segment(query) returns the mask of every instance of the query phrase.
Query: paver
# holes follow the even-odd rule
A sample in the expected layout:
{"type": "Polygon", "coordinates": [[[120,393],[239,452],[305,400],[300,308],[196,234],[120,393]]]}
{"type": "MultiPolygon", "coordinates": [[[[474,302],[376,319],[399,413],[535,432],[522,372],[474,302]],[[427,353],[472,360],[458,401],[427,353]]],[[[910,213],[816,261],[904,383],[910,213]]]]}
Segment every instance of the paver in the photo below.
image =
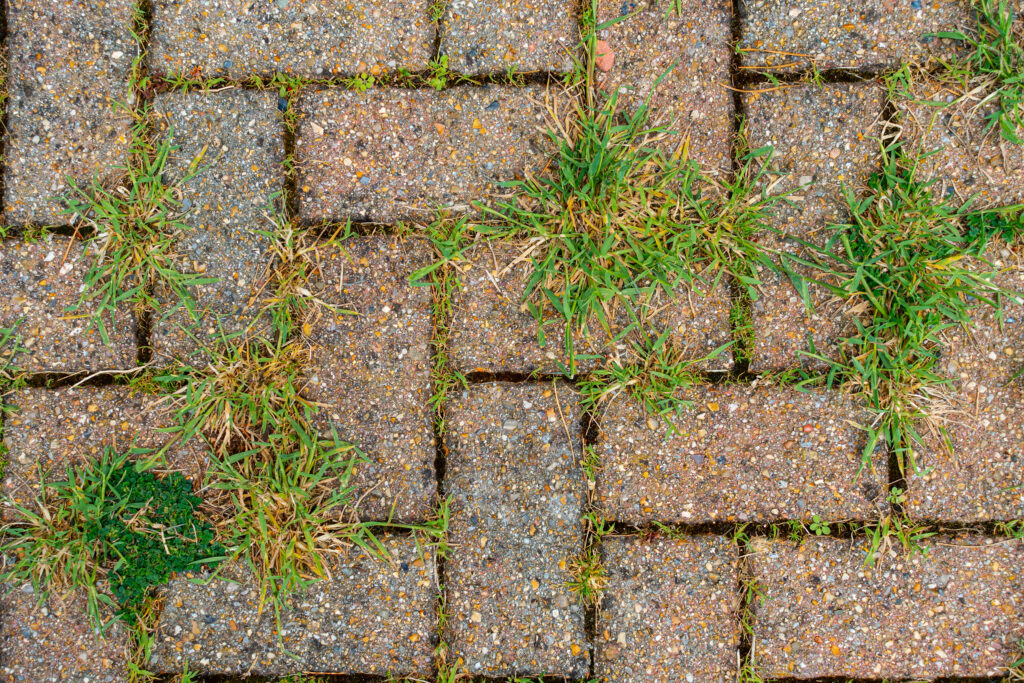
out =
{"type": "Polygon", "coordinates": [[[119,175],[112,167],[126,162],[130,125],[129,113],[113,109],[116,103],[127,103],[130,96],[128,79],[131,63],[137,48],[131,34],[133,12],[131,0],[84,0],[75,4],[56,0],[13,0],[6,5],[8,83],[9,100],[6,105],[4,163],[4,207],[7,225],[47,225],[68,223],[68,217],[62,216],[63,204],[54,198],[69,194],[68,176],[82,186],[97,176],[109,181],[119,175]]]}
{"type": "MultiPolygon", "coordinates": [[[[449,352],[454,367],[461,372],[561,373],[567,366],[568,356],[565,350],[565,324],[553,309],[544,327],[544,346],[539,343],[537,320],[521,300],[533,268],[528,258],[519,258],[528,251],[525,245],[493,242],[472,247],[465,252],[465,260],[457,262],[459,285],[454,293],[449,352]]],[[[731,341],[729,320],[730,300],[727,286],[724,282],[705,296],[698,288],[679,288],[674,297],[664,293],[645,303],[650,331],[660,333],[671,327],[670,342],[685,349],[690,357],[698,360],[731,341]]],[[[590,324],[590,336],[574,340],[578,371],[591,370],[600,364],[602,356],[615,356],[629,362],[635,355],[630,340],[620,338],[632,319],[621,307],[610,330],[605,330],[596,319],[590,324]]],[[[727,370],[734,365],[730,350],[699,365],[707,370],[727,370]]]]}
{"type": "Polygon", "coordinates": [[[857,2],[838,0],[742,0],[740,4],[741,39],[740,44],[742,65],[776,71],[803,69],[813,64],[820,69],[878,70],[899,65],[903,62],[921,62],[933,57],[949,58],[957,53],[957,42],[931,37],[930,33],[973,27],[969,0],[864,0],[857,2]]]}
{"type": "Polygon", "coordinates": [[[974,536],[932,538],[927,556],[892,553],[876,568],[864,567],[865,541],[810,537],[800,544],[789,541],[757,541],[749,559],[760,594],[754,601],[753,654],[762,677],[810,678],[827,677],[916,680],[943,677],[987,677],[1000,675],[1020,654],[1017,644],[1024,632],[1024,543],[974,536]]]}
{"type": "MultiPolygon", "coordinates": [[[[614,55],[607,74],[598,71],[601,87],[610,92],[617,90],[621,99],[634,109],[649,98],[651,122],[677,133],[687,134],[690,157],[699,162],[705,172],[713,174],[729,170],[734,129],[734,102],[729,86],[732,49],[731,21],[733,4],[728,0],[630,0],[622,3],[606,1],[599,4],[598,23],[602,27],[611,22],[617,22],[600,30],[598,37],[608,44],[600,52],[608,51],[614,55]]],[[[682,141],[681,135],[669,135],[662,144],[674,151],[682,141]]]]}
{"type": "Polygon", "coordinates": [[[155,74],[182,74],[187,77],[227,77],[243,80],[255,75],[267,76],[279,72],[310,78],[326,78],[366,73],[376,75],[401,69],[422,71],[430,60],[436,29],[428,14],[429,0],[408,0],[392,3],[351,0],[253,2],[249,0],[212,0],[198,4],[189,0],[158,0],[153,3],[149,65],[155,74]]]}
{"type": "MultiPolygon", "coordinates": [[[[12,502],[24,505],[31,503],[39,493],[40,475],[47,481],[65,480],[68,466],[81,466],[87,458],[99,458],[107,446],[113,447],[119,454],[133,448],[158,449],[171,442],[176,436],[158,430],[172,427],[174,423],[157,396],[132,392],[128,387],[94,387],[82,386],[50,390],[37,388],[24,389],[8,393],[3,400],[13,409],[5,416],[3,442],[8,452],[2,485],[6,506],[12,502]]],[[[169,468],[181,471],[198,488],[208,463],[208,452],[195,440],[170,447],[166,455],[169,468]]]]}
{"type": "Polygon", "coordinates": [[[162,295],[163,310],[155,317],[151,337],[154,355],[159,362],[197,357],[197,349],[210,345],[224,333],[229,335],[243,329],[255,320],[267,291],[266,283],[272,263],[269,239],[256,231],[273,230],[280,194],[283,190],[284,130],[275,93],[237,89],[211,93],[169,93],[158,97],[155,103],[159,125],[177,147],[167,171],[171,181],[185,177],[191,164],[196,161],[197,174],[182,186],[182,208],[187,211],[183,221],[190,227],[178,239],[179,266],[183,272],[197,273],[217,281],[194,288],[197,321],[169,291],[162,295]]]}
{"type": "Polygon", "coordinates": [[[302,672],[427,676],[433,668],[434,624],[436,605],[436,563],[432,552],[418,547],[413,537],[386,535],[380,537],[389,559],[369,556],[355,549],[330,563],[330,577],[289,598],[280,615],[280,627],[275,624],[274,610],[263,604],[261,593],[249,574],[240,564],[222,568],[221,577],[205,584],[189,580],[206,576],[179,575],[160,593],[165,601],[154,639],[150,667],[161,672],[180,672],[187,663],[190,671],[221,674],[274,675],[302,672]]]}
{"type": "Polygon", "coordinates": [[[103,636],[96,632],[88,615],[86,598],[82,591],[64,596],[53,591],[41,607],[30,582],[22,585],[0,584],[0,677],[4,681],[23,681],[35,683],[55,683],[69,681],[84,683],[120,683],[128,679],[125,655],[129,647],[126,628],[119,624],[112,625],[103,636]]]}
{"type": "MultiPolygon", "coordinates": [[[[917,463],[922,472],[909,474],[906,509],[913,518],[964,522],[1024,519],[1024,428],[1021,418],[1024,413],[1024,377],[1016,376],[1024,365],[1024,299],[1007,295],[1002,301],[1002,321],[993,307],[981,305],[972,312],[972,325],[969,332],[959,328],[948,331],[940,365],[943,374],[952,380],[954,414],[947,420],[951,450],[934,438],[928,438],[926,447],[916,449],[917,463]]],[[[995,282],[1011,292],[1024,292],[1024,257],[1001,243],[993,243],[985,257],[1000,270],[995,282]]]]}
{"type": "Polygon", "coordinates": [[[383,236],[355,237],[321,251],[319,273],[311,283],[314,294],[326,304],[311,322],[310,340],[314,349],[308,377],[308,396],[324,406],[317,417],[320,430],[327,437],[334,428],[341,438],[356,443],[368,459],[355,467],[354,480],[361,518],[413,521],[426,518],[438,491],[434,466],[436,448],[429,399],[432,393],[431,368],[431,288],[410,286],[408,274],[430,263],[431,248],[422,241],[383,236]]]}
{"type": "Polygon", "coordinates": [[[448,57],[449,67],[457,73],[479,75],[505,72],[510,69],[519,72],[567,72],[573,68],[573,58],[579,59],[578,47],[581,41],[576,16],[577,3],[573,0],[448,0],[441,23],[440,54],[448,57]]]}
{"type": "Polygon", "coordinates": [[[129,368],[135,365],[137,356],[135,319],[131,312],[121,306],[113,316],[104,315],[103,319],[110,343],[105,343],[94,317],[99,308],[93,303],[84,303],[78,308],[90,262],[83,244],[69,238],[49,234],[36,241],[12,237],[0,243],[0,328],[13,329],[14,333],[0,349],[0,362],[30,372],[71,372],[129,368]]]}
{"type": "Polygon", "coordinates": [[[302,95],[297,108],[301,116],[296,143],[301,218],[312,220],[390,222],[416,219],[431,220],[439,207],[461,212],[470,210],[470,202],[481,201],[497,191],[496,184],[544,168],[545,92],[543,87],[461,86],[440,91],[376,88],[364,92],[329,90],[311,91],[302,95]]]}
{"type": "MultiPolygon", "coordinates": [[[[843,188],[861,188],[880,163],[877,123],[884,108],[884,91],[872,83],[789,86],[770,92],[744,96],[750,147],[773,146],[775,151],[773,162],[776,172],[766,182],[778,181],[771,191],[776,194],[789,193],[788,201],[772,205],[771,227],[784,233],[785,237],[768,234],[761,239],[767,245],[800,254],[803,248],[786,237],[791,236],[824,245],[830,235],[826,226],[849,220],[843,188]]],[[[801,296],[785,277],[765,272],[761,294],[752,306],[756,343],[749,369],[755,372],[786,369],[798,365],[816,367],[821,363],[806,358],[801,352],[809,350],[811,338],[818,352],[833,356],[838,339],[850,332],[852,321],[845,304],[818,286],[812,287],[813,312],[808,314],[801,296]]]]}
{"type": "Polygon", "coordinates": [[[612,400],[599,414],[600,434],[595,447],[601,466],[597,473],[596,506],[610,519],[639,524],[651,522],[705,523],[722,521],[763,522],[810,518],[874,520],[888,509],[885,502],[886,456],[878,449],[870,464],[860,471],[868,436],[861,426],[869,424],[871,416],[851,398],[837,392],[806,392],[774,386],[717,385],[692,387],[679,393],[694,406],[670,418],[676,432],[666,420],[651,417],[636,400],[623,395],[612,400]]]}
{"type": "Polygon", "coordinates": [[[960,104],[951,104],[963,94],[958,89],[927,78],[914,80],[913,92],[907,97],[893,98],[898,118],[903,126],[903,136],[911,153],[923,157],[917,174],[923,180],[936,179],[934,190],[937,196],[945,196],[957,205],[971,200],[971,208],[988,208],[1024,202],[1024,146],[1008,143],[1000,138],[998,126],[987,132],[986,115],[992,111],[991,107],[976,108],[978,103],[971,101],[960,104]],[[926,102],[948,102],[948,107],[937,107],[926,102]]]}
{"type": "Polygon", "coordinates": [[[605,537],[600,544],[608,580],[597,615],[596,632],[595,674],[607,683],[690,681],[736,681],[739,637],[739,595],[737,591],[737,548],[724,537],[699,535],[685,538],[649,537],[605,537]]]}
{"type": "Polygon", "coordinates": [[[446,490],[452,497],[449,542],[453,549],[446,566],[446,599],[448,658],[469,674],[490,676],[541,675],[584,677],[589,666],[583,607],[567,587],[570,562],[584,550],[580,517],[584,495],[583,476],[578,463],[581,454],[580,427],[581,412],[570,385],[562,381],[551,383],[489,383],[470,386],[448,403],[445,443],[448,450],[446,490]]]}

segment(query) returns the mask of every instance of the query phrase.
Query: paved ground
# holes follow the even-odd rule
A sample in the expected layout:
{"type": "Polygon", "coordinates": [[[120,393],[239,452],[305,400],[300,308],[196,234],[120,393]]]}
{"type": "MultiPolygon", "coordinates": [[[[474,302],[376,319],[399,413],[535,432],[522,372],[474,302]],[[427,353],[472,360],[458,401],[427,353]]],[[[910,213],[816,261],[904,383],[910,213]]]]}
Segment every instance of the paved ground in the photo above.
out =
{"type": "MultiPolygon", "coordinates": [[[[2,490],[10,503],[32,501],[41,483],[109,446],[160,447],[170,418],[153,405],[160,396],[130,391],[118,373],[150,361],[158,367],[203,357],[203,343],[250,323],[274,262],[270,215],[287,206],[305,225],[358,222],[358,234],[322,252],[307,289],[328,307],[302,332],[312,349],[306,370],[310,398],[325,404],[315,426],[359,443],[367,456],[353,474],[360,518],[399,524],[428,520],[440,494],[451,496],[450,546],[444,555],[395,527],[382,535],[390,562],[354,551],[331,564],[331,578],[294,597],[278,622],[265,610],[248,569],[230,566],[223,581],[182,574],[165,587],[148,667],[161,674],[280,676],[300,672],[431,680],[442,663],[470,677],[551,676],[545,680],[697,681],[772,680],[998,680],[1024,640],[1024,544],[1005,535],[1001,523],[1024,519],[1024,381],[1011,382],[1024,356],[1024,311],[1019,301],[978,314],[973,335],[951,333],[941,361],[966,417],[952,427],[952,457],[936,444],[918,457],[932,471],[902,480],[882,446],[866,453],[866,407],[828,388],[805,394],[771,381],[772,373],[813,366],[800,353],[809,343],[828,356],[855,316],[817,287],[809,313],[788,283],[769,277],[752,303],[726,282],[713,291],[681,288],[675,298],[650,302],[652,331],[664,332],[693,359],[749,333],[748,358],[733,349],[698,368],[712,380],[682,396],[694,405],[669,426],[623,395],[588,413],[575,378],[562,378],[564,329],[552,322],[538,344],[538,324],[518,299],[529,273],[513,244],[477,244],[453,265],[450,311],[407,277],[438,258],[428,242],[404,236],[398,221],[429,221],[439,209],[475,216],[474,201],[501,198],[504,182],[545,169],[551,148],[543,135],[552,84],[581,58],[578,0],[330,1],[150,0],[137,12],[129,0],[7,0],[5,44],[8,66],[2,149],[3,240],[0,244],[0,327],[18,326],[21,344],[0,351],[28,380],[4,386],[2,490]],[[202,325],[185,335],[180,311],[157,317],[124,305],[108,316],[110,344],[84,322],[88,307],[68,315],[85,281],[84,250],[59,207],[72,182],[114,178],[127,153],[134,111],[145,100],[158,112],[149,134],[179,145],[165,178],[172,183],[202,153],[206,169],[181,188],[190,230],[176,244],[175,259],[217,281],[197,288],[202,325]],[[926,557],[884,548],[877,568],[865,567],[866,534],[846,529],[903,512],[942,532],[926,557]],[[607,575],[597,601],[585,603],[567,587],[588,552],[599,555],[607,575]],[[433,356],[446,337],[451,369],[469,378],[434,412],[433,356]],[[407,86],[443,56],[452,72],[441,88],[407,86]],[[616,533],[595,539],[586,517],[593,513],[616,524],[616,533]],[[821,520],[844,523],[827,538],[808,531],[821,520]],[[132,91],[132,68],[156,80],[132,91]],[[733,313],[737,303],[750,305],[750,329],[733,313]],[[348,85],[357,76],[377,81],[366,93],[348,85]]],[[[846,218],[842,186],[863,181],[879,167],[878,122],[895,112],[913,142],[940,151],[921,168],[955,198],[978,192],[988,207],[1024,200],[1024,152],[982,136],[972,115],[931,119],[923,105],[890,99],[877,77],[889,67],[958,49],[925,34],[965,23],[968,1],[603,0],[597,7],[598,36],[615,56],[596,77],[634,110],[649,96],[652,115],[689,134],[691,155],[713,174],[728,177],[739,113],[751,147],[774,146],[776,165],[764,182],[796,195],[769,219],[787,234],[820,243],[825,225],[846,218]],[[824,83],[785,80],[811,64],[828,71],[824,83]]],[[[30,585],[10,585],[0,593],[0,681],[127,681],[125,630],[92,633],[80,595],[37,601],[30,585]]],[[[578,341],[583,374],[627,353],[610,339],[629,319],[614,319],[607,330],[578,341]]],[[[997,243],[990,255],[1005,285],[1024,290],[1024,254],[997,243]]],[[[175,447],[169,463],[199,485],[210,462],[201,448],[175,447]]],[[[916,82],[922,100],[942,97],[937,85],[916,82]]]]}

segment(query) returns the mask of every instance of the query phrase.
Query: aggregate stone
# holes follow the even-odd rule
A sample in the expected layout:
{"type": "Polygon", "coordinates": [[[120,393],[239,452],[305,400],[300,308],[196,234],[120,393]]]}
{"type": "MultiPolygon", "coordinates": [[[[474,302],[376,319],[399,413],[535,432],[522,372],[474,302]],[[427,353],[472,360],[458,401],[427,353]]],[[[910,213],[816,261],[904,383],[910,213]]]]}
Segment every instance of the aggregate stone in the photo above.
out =
{"type": "Polygon", "coordinates": [[[957,51],[957,42],[931,37],[929,33],[973,27],[969,0],[861,0],[857,2],[837,0],[744,0],[739,3],[741,28],[740,52],[743,65],[774,71],[787,71],[806,68],[813,64],[820,69],[848,69],[875,70],[898,66],[904,62],[921,62],[933,57],[951,58],[957,51]]]}
{"type": "Polygon", "coordinates": [[[682,538],[650,537],[607,537],[600,543],[608,580],[597,615],[595,673],[607,683],[699,681],[733,682],[737,677],[737,649],[739,640],[737,550],[726,538],[700,535],[682,538]]]}
{"type": "Polygon", "coordinates": [[[151,337],[155,359],[165,362],[171,358],[188,359],[198,356],[197,350],[210,345],[223,334],[235,334],[253,323],[268,292],[266,285],[273,259],[269,239],[257,230],[272,230],[284,179],[284,131],[275,93],[235,89],[211,93],[169,93],[158,96],[155,105],[160,126],[176,147],[166,172],[171,182],[181,182],[194,161],[196,174],[183,184],[181,201],[187,228],[177,240],[178,268],[217,281],[192,288],[196,309],[195,319],[169,291],[162,294],[163,309],[155,318],[151,337]]]}
{"type": "Polygon", "coordinates": [[[7,225],[49,225],[69,223],[69,217],[62,216],[63,204],[56,198],[70,194],[69,176],[80,186],[87,186],[95,176],[109,182],[121,174],[112,167],[126,163],[131,119],[125,110],[116,110],[113,105],[127,103],[130,96],[128,77],[137,48],[131,34],[133,9],[132,0],[83,0],[74,4],[58,0],[13,0],[6,5],[8,75],[4,159],[4,204],[7,225]]]}
{"type": "Polygon", "coordinates": [[[393,222],[401,220],[432,219],[438,209],[447,208],[460,213],[470,211],[470,202],[482,201],[499,191],[498,182],[511,180],[544,167],[545,93],[543,87],[461,86],[442,91],[377,88],[364,92],[329,90],[312,91],[301,95],[298,107],[301,116],[296,143],[301,218],[311,220],[393,222]]]}
{"type": "MultiPolygon", "coordinates": [[[[458,270],[459,285],[454,292],[449,353],[453,366],[461,372],[560,373],[568,366],[568,356],[565,350],[565,323],[555,310],[548,310],[544,328],[544,345],[539,342],[539,325],[522,298],[533,270],[527,245],[490,242],[471,247],[464,253],[465,259],[453,264],[458,270]]],[[[723,281],[706,295],[699,287],[678,287],[673,296],[664,291],[636,306],[637,315],[645,315],[650,334],[660,334],[671,328],[670,343],[686,350],[688,356],[698,360],[731,341],[729,314],[731,304],[727,284],[723,281]]],[[[598,366],[603,356],[615,357],[628,362],[635,356],[631,337],[621,336],[633,320],[621,303],[611,314],[612,324],[607,331],[596,318],[589,325],[588,335],[575,334],[573,342],[579,371],[591,370],[598,366]]],[[[727,349],[714,358],[697,364],[705,370],[729,370],[733,364],[731,350],[727,349]]]]}
{"type": "Polygon", "coordinates": [[[585,493],[581,468],[580,408],[569,384],[560,381],[552,383],[491,383],[471,385],[448,403],[445,443],[448,450],[446,488],[452,498],[449,538],[453,550],[446,566],[446,641],[450,644],[449,661],[457,662],[460,669],[472,675],[501,676],[553,675],[580,678],[586,675],[589,659],[583,607],[567,586],[572,560],[584,551],[580,517],[585,493]]]}
{"type": "Polygon", "coordinates": [[[908,97],[895,97],[894,102],[909,152],[923,158],[917,172],[922,180],[936,180],[933,190],[937,196],[947,197],[955,206],[971,201],[970,208],[989,208],[1024,202],[1024,146],[1009,143],[1000,137],[998,125],[989,131],[986,116],[993,110],[991,106],[978,108],[976,100],[953,104],[962,94],[959,89],[925,78],[914,80],[913,90],[908,97]],[[948,103],[946,107],[931,106],[927,102],[948,103]]]}
{"type": "Polygon", "coordinates": [[[599,35],[614,55],[610,70],[604,75],[599,71],[601,86],[610,92],[618,91],[620,98],[633,110],[649,99],[650,122],[671,131],[662,144],[673,152],[688,135],[689,157],[700,163],[705,172],[713,175],[730,169],[734,106],[732,94],[729,90],[732,49],[731,24],[731,0],[631,0],[620,3],[606,0],[599,5],[598,23],[618,22],[600,30],[599,35]]]}
{"type": "Polygon", "coordinates": [[[721,385],[682,389],[680,396],[692,402],[692,407],[669,421],[652,417],[638,401],[624,395],[613,398],[599,416],[600,434],[595,447],[601,466],[597,473],[596,505],[608,518],[640,525],[654,521],[698,524],[723,521],[770,522],[791,519],[810,520],[815,514],[827,519],[875,519],[888,508],[885,502],[886,456],[879,449],[869,466],[860,471],[868,434],[857,425],[869,424],[870,414],[849,397],[835,392],[805,392],[773,386],[721,385]]]}
{"type": "Polygon", "coordinates": [[[812,679],[830,677],[900,680],[917,680],[944,677],[987,677],[1001,675],[1020,654],[1018,643],[1024,633],[1024,543],[976,536],[940,537],[928,539],[928,556],[890,552],[876,568],[865,567],[866,542],[819,537],[809,538],[799,545],[791,541],[757,541],[749,559],[760,594],[753,602],[753,654],[758,672],[765,678],[812,679]]]}
{"type": "Polygon", "coordinates": [[[87,600],[83,592],[62,595],[54,591],[41,606],[30,582],[22,585],[0,584],[0,675],[3,681],[24,681],[34,683],[54,683],[68,681],[83,683],[120,683],[128,679],[126,654],[129,650],[127,631],[121,624],[115,623],[102,635],[95,630],[88,614],[87,600]]]}
{"type": "Polygon", "coordinates": [[[983,266],[984,270],[997,269],[996,284],[1018,295],[1002,296],[1000,310],[980,303],[973,311],[971,329],[955,328],[948,331],[940,362],[942,373],[952,381],[954,414],[946,421],[951,449],[932,437],[927,438],[925,446],[915,451],[920,472],[909,472],[906,509],[913,518],[966,522],[1023,519],[1024,513],[1024,376],[1018,376],[1024,366],[1024,278],[1024,254],[1010,249],[1005,243],[993,242],[986,256],[993,266],[983,266]]]}
{"type": "Polygon", "coordinates": [[[504,72],[512,68],[517,72],[569,72],[573,66],[573,59],[581,40],[575,13],[577,4],[574,0],[448,0],[441,25],[440,54],[448,56],[450,68],[457,73],[479,75],[504,72]]]}
{"type": "Polygon", "coordinates": [[[367,237],[351,237],[338,246],[329,246],[321,251],[318,272],[309,284],[315,296],[326,304],[311,322],[309,339],[314,348],[307,392],[311,399],[324,405],[317,417],[320,432],[329,438],[333,427],[341,438],[357,444],[368,460],[356,466],[353,479],[361,518],[419,521],[428,515],[437,490],[434,462],[436,454],[430,399],[432,392],[431,369],[432,289],[409,285],[409,274],[430,263],[431,251],[426,242],[382,235],[367,237]]]}
{"type": "MultiPolygon", "coordinates": [[[[48,482],[66,480],[68,467],[82,466],[87,460],[101,457],[106,447],[111,447],[120,455],[133,448],[156,450],[173,441],[177,436],[159,430],[174,426],[173,416],[168,413],[159,397],[132,391],[126,387],[95,387],[82,386],[56,389],[27,388],[9,393],[3,399],[12,408],[5,417],[3,440],[7,463],[2,483],[5,507],[13,503],[28,505],[38,496],[41,478],[48,482]]],[[[180,471],[199,489],[208,461],[208,451],[194,439],[186,443],[173,445],[166,454],[168,468],[180,471]]]]}
{"type": "Polygon", "coordinates": [[[429,16],[430,0],[407,0],[390,4],[366,0],[327,0],[319,2],[300,0],[276,0],[256,3],[249,0],[157,0],[153,5],[150,68],[157,74],[183,74],[190,77],[226,77],[242,80],[254,75],[268,75],[278,72],[309,78],[324,78],[365,73],[375,75],[400,69],[415,71],[424,70],[430,60],[436,29],[429,16]]]}
{"type": "Polygon", "coordinates": [[[433,553],[417,546],[416,540],[410,536],[379,535],[388,557],[370,556],[356,549],[329,562],[330,576],[288,599],[280,614],[280,625],[276,625],[274,610],[266,604],[250,572],[238,563],[221,569],[220,576],[204,583],[209,575],[180,574],[159,591],[165,604],[155,634],[150,666],[160,672],[180,672],[187,663],[190,671],[215,674],[280,675],[301,671],[309,673],[355,673],[367,675],[428,676],[433,669],[434,627],[436,604],[436,562],[433,553]]]}
{"type": "MultiPolygon", "coordinates": [[[[773,169],[766,180],[773,195],[788,195],[786,199],[770,205],[770,226],[785,235],[765,234],[760,240],[767,246],[806,256],[806,249],[795,242],[793,237],[824,245],[830,236],[828,226],[849,220],[844,188],[861,189],[880,164],[878,121],[883,111],[885,93],[873,83],[787,86],[770,92],[744,95],[749,143],[753,149],[768,145],[774,147],[773,169]]],[[[787,277],[765,272],[759,297],[751,306],[756,340],[749,369],[754,372],[788,369],[798,365],[818,369],[822,364],[803,355],[812,339],[818,352],[830,356],[835,354],[837,341],[851,332],[852,318],[845,303],[820,286],[811,286],[813,309],[809,314],[802,298],[787,277]]],[[[803,271],[802,276],[821,277],[821,273],[803,271]]]]}
{"type": "Polygon", "coordinates": [[[36,241],[9,238],[0,242],[0,290],[5,294],[0,300],[0,328],[13,329],[14,334],[0,350],[0,362],[29,372],[73,372],[106,369],[124,369],[135,365],[137,355],[135,319],[131,312],[122,307],[112,316],[105,313],[103,317],[110,343],[104,343],[97,325],[92,323],[99,307],[92,301],[79,305],[86,276],[92,260],[81,243],[68,238],[49,234],[36,241]]]}

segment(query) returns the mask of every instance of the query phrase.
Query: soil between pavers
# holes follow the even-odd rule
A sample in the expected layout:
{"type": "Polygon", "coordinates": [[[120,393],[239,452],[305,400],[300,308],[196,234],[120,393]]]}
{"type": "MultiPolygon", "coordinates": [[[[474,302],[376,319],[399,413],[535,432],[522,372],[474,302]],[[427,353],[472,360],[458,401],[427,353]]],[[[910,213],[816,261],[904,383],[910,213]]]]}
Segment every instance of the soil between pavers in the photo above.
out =
{"type": "Polygon", "coordinates": [[[125,369],[135,366],[137,357],[135,316],[124,306],[119,306],[114,315],[104,314],[102,319],[110,342],[105,343],[95,317],[99,310],[95,301],[83,302],[85,279],[94,259],[82,242],[66,237],[48,234],[37,241],[11,237],[0,242],[0,327],[13,330],[13,334],[0,349],[0,363],[28,372],[72,372],[125,369]]]}
{"type": "Polygon", "coordinates": [[[809,520],[816,514],[825,519],[873,520],[888,510],[886,498],[887,459],[879,448],[870,463],[862,468],[870,414],[852,399],[837,392],[803,392],[785,387],[697,386],[679,393],[694,406],[670,417],[675,433],[667,421],[650,416],[636,400],[622,394],[608,402],[598,415],[600,433],[594,447],[601,463],[597,473],[595,506],[609,519],[635,524],[651,523],[772,522],[790,519],[809,520]]]}
{"type": "Polygon", "coordinates": [[[13,0],[5,5],[7,34],[5,62],[9,64],[4,143],[4,212],[7,225],[49,225],[68,224],[71,218],[62,214],[64,205],[58,198],[72,191],[66,179],[70,176],[79,186],[87,186],[96,176],[109,183],[121,173],[111,167],[126,164],[131,118],[129,112],[114,107],[130,103],[128,76],[137,47],[132,37],[133,7],[131,0],[87,0],[73,4],[58,0],[13,0]]]}
{"type": "Polygon", "coordinates": [[[320,251],[319,266],[308,287],[325,305],[318,308],[310,320],[310,339],[313,349],[305,394],[323,406],[315,419],[322,436],[330,438],[333,428],[341,439],[355,443],[368,458],[354,468],[355,496],[361,500],[357,513],[364,519],[392,519],[405,522],[420,521],[428,516],[436,496],[434,412],[428,402],[433,390],[431,375],[432,288],[409,284],[409,274],[431,262],[431,249],[425,241],[382,235],[350,238],[320,251]]]}
{"type": "Polygon", "coordinates": [[[580,409],[570,384],[560,381],[552,383],[489,383],[470,386],[452,398],[447,411],[447,472],[445,490],[452,496],[449,542],[453,549],[446,566],[446,640],[450,647],[448,658],[469,675],[524,676],[549,675],[581,678],[587,673],[589,657],[583,607],[567,586],[570,564],[583,550],[583,532],[580,519],[585,492],[581,466],[580,409]]]}
{"type": "Polygon", "coordinates": [[[420,547],[414,537],[387,535],[379,537],[389,557],[371,557],[355,549],[329,563],[330,577],[289,599],[277,627],[273,607],[261,603],[261,595],[248,570],[237,564],[220,570],[219,577],[210,582],[192,581],[206,576],[181,574],[159,591],[165,602],[155,634],[150,666],[160,672],[180,672],[187,663],[190,671],[221,674],[282,675],[294,672],[426,676],[433,670],[433,650],[435,646],[436,564],[432,549],[420,547]]]}
{"type": "Polygon", "coordinates": [[[1020,540],[971,536],[928,538],[929,555],[908,557],[898,550],[883,554],[879,568],[864,567],[866,542],[810,537],[803,542],[755,540],[750,560],[758,591],[754,599],[753,654],[758,672],[766,678],[789,677],[801,679],[828,677],[917,680],[944,677],[988,677],[1001,675],[1020,654],[1017,643],[1024,634],[1024,546],[1020,540]]]}
{"type": "Polygon", "coordinates": [[[608,683],[699,681],[717,682],[736,681],[737,649],[739,641],[737,547],[728,540],[717,536],[698,535],[684,538],[633,536],[608,536],[601,540],[602,559],[608,575],[608,584],[602,595],[596,623],[595,674],[608,683]]]}
{"type": "Polygon", "coordinates": [[[201,4],[187,0],[157,0],[152,3],[152,24],[148,63],[154,74],[204,78],[227,77],[241,81],[257,75],[266,77],[278,72],[308,78],[328,78],[358,74],[379,75],[401,69],[420,71],[429,63],[436,30],[429,16],[429,0],[407,0],[386,4],[369,0],[329,0],[314,3],[302,0],[262,2],[246,0],[215,0],[201,4]]]}

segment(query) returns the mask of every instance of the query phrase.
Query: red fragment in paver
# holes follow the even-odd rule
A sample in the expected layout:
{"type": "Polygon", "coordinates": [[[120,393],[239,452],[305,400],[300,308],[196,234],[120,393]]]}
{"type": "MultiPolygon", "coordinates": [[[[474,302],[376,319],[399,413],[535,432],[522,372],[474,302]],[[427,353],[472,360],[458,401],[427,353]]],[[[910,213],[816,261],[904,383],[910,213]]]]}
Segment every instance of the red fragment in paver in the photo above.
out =
{"type": "Polygon", "coordinates": [[[595,53],[596,53],[595,63],[598,69],[605,72],[610,71],[614,63],[615,53],[608,42],[603,40],[598,40],[596,43],[595,53]]]}

